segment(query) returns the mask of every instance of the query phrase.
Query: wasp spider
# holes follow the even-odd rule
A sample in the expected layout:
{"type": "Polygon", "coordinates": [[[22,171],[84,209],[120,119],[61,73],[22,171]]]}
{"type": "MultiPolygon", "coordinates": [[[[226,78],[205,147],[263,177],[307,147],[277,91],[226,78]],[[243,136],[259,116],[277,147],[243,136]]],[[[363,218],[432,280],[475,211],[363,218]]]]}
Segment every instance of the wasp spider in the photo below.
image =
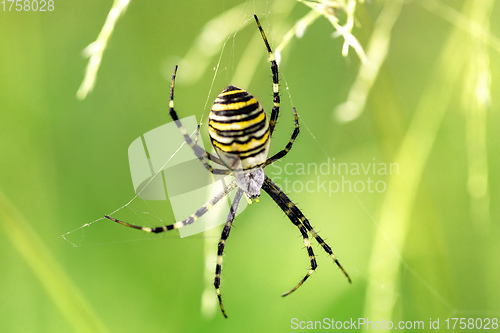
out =
{"type": "Polygon", "coordinates": [[[350,282],[350,278],[333,253],[331,249],[312,227],[300,210],[264,172],[266,166],[284,157],[290,150],[299,132],[298,116],[295,107],[293,109],[295,128],[288,143],[284,149],[268,158],[270,140],[276,125],[280,105],[278,67],[264,32],[256,15],[254,17],[269,54],[271,66],[273,86],[273,105],[269,122],[261,105],[251,94],[244,90],[231,85],[226,88],[217,96],[209,115],[209,135],[218,157],[210,154],[194,142],[183,127],[174,108],[174,86],[177,67],[175,67],[171,82],[169,110],[170,114],[186,141],[206,169],[215,174],[233,174],[235,179],[213,198],[185,220],[168,225],[153,228],[134,225],[108,216],[106,218],[126,226],[152,233],[159,233],[183,227],[192,223],[208,211],[215,204],[235,189],[237,190],[218,244],[217,259],[214,284],[222,313],[227,318],[223,305],[219,287],[221,274],[223,250],[230,232],[239,202],[243,195],[250,199],[258,199],[262,188],[271,197],[300,231],[310,260],[310,269],[297,285],[281,296],[286,296],[298,289],[316,269],[317,265],[308,235],[308,231],[324,250],[328,253],[350,282]],[[213,168],[209,161],[222,167],[224,168],[213,168]]]}

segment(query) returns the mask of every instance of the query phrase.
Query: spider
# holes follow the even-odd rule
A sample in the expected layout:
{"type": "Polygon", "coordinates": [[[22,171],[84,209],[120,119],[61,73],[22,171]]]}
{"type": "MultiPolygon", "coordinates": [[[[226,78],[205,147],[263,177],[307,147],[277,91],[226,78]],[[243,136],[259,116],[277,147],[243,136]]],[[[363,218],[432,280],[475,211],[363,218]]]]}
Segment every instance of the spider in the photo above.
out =
{"type": "Polygon", "coordinates": [[[315,256],[308,236],[308,231],[339,267],[350,283],[351,279],[333,253],[331,249],[312,227],[307,219],[299,209],[263,171],[266,166],[284,157],[290,150],[299,132],[298,112],[293,108],[295,127],[290,139],[284,149],[269,157],[270,140],[276,125],[280,104],[278,66],[263,29],[256,15],[253,15],[268,52],[271,65],[273,88],[273,106],[269,122],[261,105],[251,94],[244,90],[231,85],[225,88],[216,98],[209,115],[208,129],[211,142],[218,156],[212,155],[192,140],[182,125],[174,108],[174,86],[178,66],[175,66],[171,81],[169,109],[170,114],[187,143],[207,170],[214,174],[232,175],[236,178],[220,192],[185,220],[154,228],[134,225],[108,216],[104,216],[113,221],[129,227],[152,233],[159,233],[183,227],[192,223],[207,212],[219,201],[236,188],[236,193],[218,244],[214,284],[221,312],[227,318],[223,305],[220,289],[220,282],[223,253],[240,200],[244,194],[248,200],[258,200],[262,189],[271,197],[300,231],[310,259],[310,269],[297,285],[281,295],[287,296],[299,288],[317,268],[315,256]],[[222,167],[224,168],[213,168],[209,161],[222,167]]]}

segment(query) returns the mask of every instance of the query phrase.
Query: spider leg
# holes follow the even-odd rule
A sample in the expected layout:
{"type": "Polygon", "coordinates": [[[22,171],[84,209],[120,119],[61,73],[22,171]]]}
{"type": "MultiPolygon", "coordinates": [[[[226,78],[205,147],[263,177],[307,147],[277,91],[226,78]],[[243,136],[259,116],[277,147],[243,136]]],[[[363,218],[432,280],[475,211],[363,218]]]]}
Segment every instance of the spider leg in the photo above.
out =
{"type": "Polygon", "coordinates": [[[298,135],[300,131],[298,117],[297,113],[295,108],[293,108],[294,116],[295,127],[291,137],[285,148],[266,160],[265,164],[264,162],[264,167],[280,159],[286,155],[291,149],[295,140],[298,135]]]}
{"type": "MultiPolygon", "coordinates": [[[[299,209],[273,181],[266,176],[262,187],[282,209],[292,221],[296,225],[303,225],[312,235],[322,247],[332,258],[335,263],[339,267],[350,283],[352,282],[350,277],[333,253],[331,249],[312,227],[307,219],[299,209]]],[[[283,296],[287,295],[295,290],[299,287],[301,283],[299,285],[283,296]]],[[[306,277],[302,282],[305,281],[306,277]]]]}
{"type": "Polygon", "coordinates": [[[224,189],[206,203],[193,214],[183,221],[179,221],[173,224],[157,227],[149,227],[139,226],[113,218],[109,216],[105,215],[106,218],[113,221],[126,226],[137,229],[147,232],[154,233],[159,233],[183,227],[183,226],[191,224],[207,212],[219,201],[232,191],[237,185],[235,179],[231,183],[224,187],[224,189]]]}
{"type": "Polygon", "coordinates": [[[343,273],[347,279],[349,283],[353,283],[350,277],[331,250],[330,246],[325,243],[324,241],[313,228],[310,224],[309,222],[298,208],[294,204],[294,207],[292,207],[292,210],[302,222],[306,228],[316,240],[321,247],[331,256],[333,260],[343,273]]]}
{"type": "Polygon", "coordinates": [[[177,115],[176,111],[174,109],[174,93],[175,79],[178,66],[176,65],[172,76],[171,83],[170,93],[169,110],[170,115],[174,121],[184,138],[186,142],[193,150],[195,154],[200,161],[205,167],[209,171],[214,174],[224,174],[226,175],[232,172],[229,170],[217,169],[213,169],[211,165],[208,162],[208,160],[212,161],[220,165],[224,165],[221,160],[217,157],[209,153],[204,149],[197,145],[191,138],[183,126],[177,115]]]}
{"type": "Polygon", "coordinates": [[[199,152],[196,156],[205,154],[207,155],[207,159],[219,165],[226,167],[220,159],[220,158],[216,156],[209,153],[198,145],[199,133],[200,129],[200,125],[197,125],[197,126],[194,136],[195,134],[194,144],[193,149],[195,149],[199,152]]]}
{"type": "Polygon", "coordinates": [[[256,15],[254,15],[255,20],[257,24],[269,54],[269,60],[271,63],[271,67],[273,82],[273,107],[269,123],[270,136],[272,136],[277,120],[279,112],[280,103],[279,88],[279,81],[278,66],[271,48],[269,44],[263,29],[256,15]]]}
{"type": "Polygon", "coordinates": [[[295,226],[297,226],[302,235],[309,257],[311,265],[310,269],[307,273],[297,285],[287,292],[283,293],[282,296],[284,297],[290,294],[299,288],[312,274],[316,270],[317,266],[314,253],[310,243],[306,229],[299,218],[292,209],[292,206],[296,207],[272,181],[266,176],[262,189],[264,189],[278,205],[284,212],[289,218],[295,226]]]}
{"type": "Polygon", "coordinates": [[[223,257],[222,257],[225,244],[230,232],[236,213],[239,203],[243,193],[242,189],[238,189],[233,200],[228,217],[220,238],[218,245],[217,258],[217,262],[215,271],[215,275],[214,284],[216,291],[221,311],[225,318],[227,318],[222,302],[221,293],[219,288],[220,286],[220,281],[222,265],[223,257]]]}

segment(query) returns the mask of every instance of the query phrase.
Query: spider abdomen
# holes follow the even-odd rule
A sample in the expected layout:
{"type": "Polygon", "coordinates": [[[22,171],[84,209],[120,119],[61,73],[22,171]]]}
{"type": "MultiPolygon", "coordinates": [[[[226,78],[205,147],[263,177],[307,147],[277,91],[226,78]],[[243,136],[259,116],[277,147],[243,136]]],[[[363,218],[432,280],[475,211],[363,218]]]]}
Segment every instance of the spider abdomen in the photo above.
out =
{"type": "Polygon", "coordinates": [[[226,166],[232,170],[238,170],[247,171],[261,167],[268,157],[270,141],[269,138],[269,124],[267,120],[266,115],[260,103],[250,94],[245,90],[232,86],[228,86],[217,97],[212,107],[209,117],[209,135],[212,143],[217,153],[226,166]]]}

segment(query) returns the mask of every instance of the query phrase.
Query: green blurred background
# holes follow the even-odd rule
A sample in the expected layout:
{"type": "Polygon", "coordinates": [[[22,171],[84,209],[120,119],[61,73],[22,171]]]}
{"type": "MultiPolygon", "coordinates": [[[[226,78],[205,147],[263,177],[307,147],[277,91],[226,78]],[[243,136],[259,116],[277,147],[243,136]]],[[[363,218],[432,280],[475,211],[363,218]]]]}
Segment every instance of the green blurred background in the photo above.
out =
{"type": "MultiPolygon", "coordinates": [[[[440,319],[443,332],[445,318],[500,318],[500,236],[499,217],[500,119],[498,98],[500,65],[500,20],[489,20],[499,14],[500,6],[496,1],[415,1],[402,4],[393,29],[381,37],[390,40],[387,56],[369,93],[362,114],[351,122],[337,121],[333,109],[345,101],[358,75],[360,60],[352,48],[347,57],[341,57],[342,38],[332,39],[333,27],[325,17],[318,18],[300,39],[294,37],[281,52],[282,109],[272,147],[275,152],[286,143],[293,129],[292,104],[298,109],[303,131],[283,163],[323,163],[329,159],[346,163],[399,163],[399,174],[369,176],[388,185],[384,192],[346,191],[330,196],[322,191],[287,191],[323,237],[327,239],[354,281],[350,286],[328,256],[312,241],[319,266],[317,272],[295,293],[285,298],[279,297],[304,275],[309,265],[303,242],[296,228],[266,195],[239,215],[226,247],[221,287],[229,319],[224,319],[216,307],[201,308],[204,290],[216,300],[212,284],[204,278],[206,247],[202,234],[181,240],[176,234],[153,236],[113,224],[101,218],[126,204],[133,196],[127,153],[128,145],[142,134],[171,120],[167,114],[169,77],[175,64],[194,48],[207,22],[236,7],[233,17],[238,31],[209,55],[194,51],[193,66],[206,62],[205,72],[194,82],[188,82],[189,66],[179,67],[175,106],[181,116],[195,115],[205,123],[210,105],[219,91],[229,84],[241,85],[257,97],[269,112],[272,104],[270,69],[252,15],[257,13],[274,49],[282,42],[284,34],[311,9],[291,0],[272,1],[131,2],[125,14],[120,17],[105,51],[94,90],[81,102],[75,95],[83,79],[87,62],[81,51],[97,37],[112,5],[112,1],[56,2],[54,12],[0,12],[0,332],[220,332],[291,331],[291,318],[306,321],[367,317],[371,320],[424,321],[427,332],[429,318],[440,319]],[[238,67],[244,56],[256,59],[256,70],[238,67]],[[250,39],[258,41],[255,47],[247,48],[250,39]]],[[[399,7],[399,1],[375,1],[358,5],[353,33],[365,49],[374,30],[388,22],[379,19],[387,6],[399,7]]],[[[121,211],[123,219],[134,219],[143,208],[139,202],[121,211]]],[[[316,175],[289,174],[290,182],[316,180],[316,175]]],[[[215,255],[217,236],[209,236],[209,253],[215,255]]],[[[349,181],[367,181],[367,175],[346,175],[349,181]]],[[[339,181],[340,175],[328,175],[321,179],[339,181]]],[[[346,15],[338,11],[342,23],[346,15]]]]}

